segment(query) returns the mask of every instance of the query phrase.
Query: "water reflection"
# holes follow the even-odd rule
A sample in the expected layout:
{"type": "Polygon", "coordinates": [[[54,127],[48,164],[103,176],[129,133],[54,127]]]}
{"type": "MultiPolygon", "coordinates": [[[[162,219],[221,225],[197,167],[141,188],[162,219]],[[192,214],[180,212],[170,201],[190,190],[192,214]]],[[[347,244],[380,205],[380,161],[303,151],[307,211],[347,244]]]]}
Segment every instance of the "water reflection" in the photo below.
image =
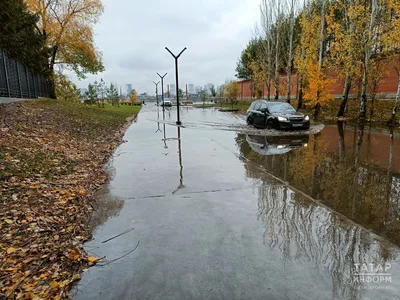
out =
{"type": "MultiPolygon", "coordinates": [[[[382,241],[376,242],[372,234],[368,234],[360,227],[344,220],[340,216],[333,214],[327,209],[318,205],[299,193],[296,193],[287,186],[279,186],[263,185],[258,188],[259,202],[258,218],[263,222],[265,228],[264,237],[264,243],[269,247],[279,249],[284,255],[286,267],[290,270],[291,262],[301,260],[312,262],[315,268],[314,274],[304,274],[308,276],[322,276],[328,270],[332,279],[332,299],[359,299],[366,290],[368,295],[375,293],[379,295],[380,291],[368,291],[371,285],[367,283],[361,283],[355,279],[355,264],[383,264],[396,261],[399,255],[398,251],[389,244],[382,241]]],[[[375,286],[386,289],[390,293],[395,292],[395,284],[384,284],[375,286]]],[[[376,295],[371,299],[378,299],[376,295]]]]}
{"type": "Polygon", "coordinates": [[[91,228],[96,228],[101,225],[105,223],[109,218],[117,215],[121,210],[124,207],[125,201],[121,200],[115,199],[111,196],[108,185],[104,185],[101,189],[96,192],[93,197],[94,201],[92,203],[94,210],[91,216],[90,220],[90,224],[91,228]]]}
{"type": "Polygon", "coordinates": [[[181,134],[181,129],[178,125],[177,129],[178,131],[178,152],[179,156],[180,174],[180,183],[177,189],[177,190],[184,187],[183,180],[183,170],[182,155],[182,151],[181,134]]]}
{"type": "MultiPolygon", "coordinates": [[[[180,170],[179,173],[179,184],[177,188],[173,192],[173,194],[177,192],[180,189],[185,187],[183,181],[183,169],[182,150],[181,130],[181,127],[177,126],[177,137],[176,139],[172,138],[167,138],[167,136],[166,125],[164,121],[163,126],[163,132],[164,136],[163,141],[165,150],[166,149],[168,149],[167,141],[170,140],[177,140],[178,144],[178,158],[180,170]]],[[[164,114],[163,119],[165,122],[165,116],[164,114]]]]}
{"type": "Polygon", "coordinates": [[[245,164],[247,176],[259,179],[263,179],[267,174],[253,165],[261,166],[270,173],[288,182],[293,186],[356,222],[384,236],[392,242],[400,245],[400,212],[399,208],[400,190],[400,169],[394,168],[395,161],[400,161],[400,156],[394,157],[394,145],[399,143],[399,138],[395,139],[393,131],[388,134],[384,134],[371,130],[365,131],[365,125],[362,124],[355,128],[347,126],[343,123],[339,122],[336,127],[329,126],[319,134],[310,137],[306,147],[285,153],[281,155],[265,155],[252,146],[252,140],[241,134],[237,134],[236,141],[240,151],[250,162],[245,164]],[[386,163],[383,158],[386,149],[386,163]]]}
{"type": "MultiPolygon", "coordinates": [[[[157,127],[158,127],[156,132],[154,133],[161,132],[160,128],[160,124],[161,123],[157,122],[157,127]]],[[[159,110],[157,107],[157,120],[159,121],[160,117],[159,114],[160,116],[159,110]]]]}
{"type": "Polygon", "coordinates": [[[264,155],[268,155],[283,154],[289,152],[293,149],[307,147],[309,140],[309,135],[301,136],[275,136],[271,137],[269,136],[251,135],[247,135],[246,139],[253,151],[257,152],[259,154],[264,155]]]}

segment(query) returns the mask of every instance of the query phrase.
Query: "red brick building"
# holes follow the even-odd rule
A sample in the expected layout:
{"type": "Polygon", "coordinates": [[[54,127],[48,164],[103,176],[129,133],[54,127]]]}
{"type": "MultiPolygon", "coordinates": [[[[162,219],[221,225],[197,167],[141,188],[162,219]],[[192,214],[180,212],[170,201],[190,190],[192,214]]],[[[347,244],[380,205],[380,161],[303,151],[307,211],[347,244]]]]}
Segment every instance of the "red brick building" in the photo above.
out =
{"type": "MultiPolygon", "coordinates": [[[[398,75],[395,66],[399,66],[399,62],[387,61],[384,66],[381,78],[376,87],[375,91],[378,99],[390,99],[394,98],[398,87],[398,75]]],[[[339,98],[343,94],[344,82],[344,76],[339,76],[337,71],[328,71],[328,78],[334,79],[334,82],[330,88],[330,92],[335,98],[339,98]]],[[[240,99],[252,99],[251,80],[243,80],[238,82],[240,91],[240,99]]],[[[286,97],[287,91],[287,74],[281,74],[279,82],[279,96],[286,97]]],[[[298,81],[297,74],[293,73],[291,82],[291,97],[296,97],[298,90],[298,81]]],[[[352,87],[350,91],[350,97],[356,97],[360,90],[361,84],[360,80],[352,83],[352,87]]],[[[275,92],[273,81],[271,81],[271,98],[273,99],[275,92]]],[[[264,87],[263,94],[263,98],[266,98],[268,93],[266,85],[264,87]]],[[[371,93],[374,91],[370,90],[367,92],[371,93]]]]}

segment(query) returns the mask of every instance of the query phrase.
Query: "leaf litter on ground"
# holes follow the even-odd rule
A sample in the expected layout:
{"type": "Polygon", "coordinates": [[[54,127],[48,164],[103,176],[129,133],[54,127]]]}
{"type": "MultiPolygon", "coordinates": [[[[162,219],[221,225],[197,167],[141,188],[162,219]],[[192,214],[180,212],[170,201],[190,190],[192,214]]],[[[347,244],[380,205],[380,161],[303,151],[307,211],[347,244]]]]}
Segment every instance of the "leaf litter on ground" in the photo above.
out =
{"type": "Polygon", "coordinates": [[[89,219],[93,209],[90,201],[93,194],[108,178],[104,165],[114,150],[122,141],[122,137],[128,123],[127,117],[138,112],[139,108],[135,111],[98,109],[64,101],[48,100],[37,100],[0,105],[0,258],[0,298],[23,299],[63,299],[68,297],[70,288],[75,281],[80,279],[80,275],[87,267],[97,263],[100,259],[86,254],[82,244],[90,238],[92,229],[89,224],[89,219]]]}

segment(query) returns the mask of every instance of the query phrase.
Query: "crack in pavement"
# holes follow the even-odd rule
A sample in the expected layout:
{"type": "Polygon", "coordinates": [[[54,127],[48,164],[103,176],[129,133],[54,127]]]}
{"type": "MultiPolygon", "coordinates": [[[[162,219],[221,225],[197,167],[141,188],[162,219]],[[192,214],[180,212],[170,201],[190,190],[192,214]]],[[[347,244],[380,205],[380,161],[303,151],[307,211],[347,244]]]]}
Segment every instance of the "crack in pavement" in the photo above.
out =
{"type": "MultiPolygon", "coordinates": [[[[176,194],[177,193],[168,194],[152,195],[150,196],[136,197],[122,198],[122,200],[134,200],[149,199],[166,197],[171,196],[184,196],[196,194],[212,193],[225,192],[235,191],[249,189],[254,187],[250,186],[245,186],[247,187],[236,188],[222,189],[218,189],[199,191],[195,191],[182,193],[176,194]]],[[[270,185],[273,186],[282,186],[280,185],[270,185]]]]}

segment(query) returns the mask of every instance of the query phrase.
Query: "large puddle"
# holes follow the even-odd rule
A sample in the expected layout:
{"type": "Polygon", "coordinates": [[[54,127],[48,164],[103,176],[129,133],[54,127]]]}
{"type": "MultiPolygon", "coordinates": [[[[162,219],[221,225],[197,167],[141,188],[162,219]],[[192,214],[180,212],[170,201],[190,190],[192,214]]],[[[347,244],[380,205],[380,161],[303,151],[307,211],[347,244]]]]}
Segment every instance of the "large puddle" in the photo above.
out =
{"type": "Polygon", "coordinates": [[[400,274],[399,256],[400,236],[399,203],[400,193],[400,135],[387,130],[368,127],[356,127],[342,123],[326,126],[316,134],[303,133],[271,135],[267,131],[247,132],[225,129],[245,127],[243,115],[221,112],[211,109],[182,109],[183,128],[174,125],[176,111],[168,109],[164,114],[153,107],[147,107],[140,113],[138,122],[130,127],[125,136],[127,142],[120,146],[110,163],[114,176],[103,195],[106,202],[93,218],[94,225],[98,225],[93,238],[85,247],[93,255],[105,258],[102,268],[92,268],[84,274],[75,291],[75,299],[319,299],[398,299],[400,274]]]}

